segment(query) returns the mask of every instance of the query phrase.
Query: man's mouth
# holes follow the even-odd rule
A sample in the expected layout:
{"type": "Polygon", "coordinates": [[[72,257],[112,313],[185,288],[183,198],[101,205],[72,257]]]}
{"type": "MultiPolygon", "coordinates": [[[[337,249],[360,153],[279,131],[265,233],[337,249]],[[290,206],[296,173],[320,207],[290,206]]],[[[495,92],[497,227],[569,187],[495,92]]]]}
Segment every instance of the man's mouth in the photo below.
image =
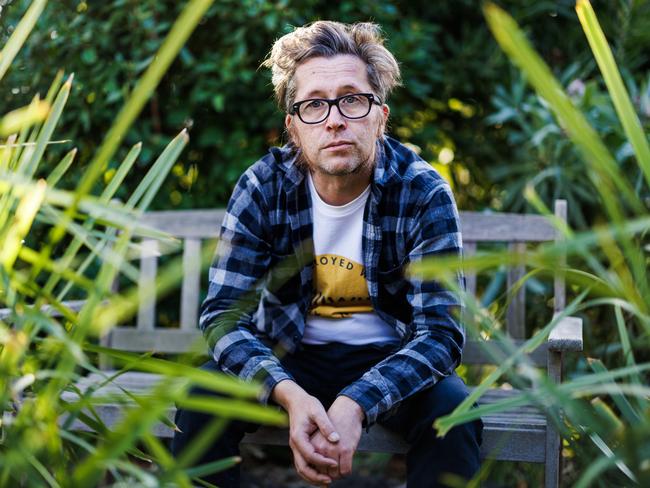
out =
{"type": "Polygon", "coordinates": [[[329,144],[324,147],[324,149],[328,149],[332,150],[343,149],[348,147],[352,145],[353,144],[349,141],[337,141],[329,144]]]}

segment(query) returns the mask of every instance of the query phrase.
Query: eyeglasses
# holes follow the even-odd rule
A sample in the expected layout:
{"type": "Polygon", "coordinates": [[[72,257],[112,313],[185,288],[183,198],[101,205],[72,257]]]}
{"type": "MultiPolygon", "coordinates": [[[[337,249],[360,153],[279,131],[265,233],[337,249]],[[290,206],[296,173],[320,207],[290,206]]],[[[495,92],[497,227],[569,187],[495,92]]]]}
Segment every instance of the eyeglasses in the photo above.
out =
{"type": "Polygon", "coordinates": [[[329,99],[317,98],[300,101],[293,104],[289,113],[293,115],[297,114],[301,121],[307,124],[316,124],[325,120],[329,117],[332,106],[336,106],[341,115],[349,119],[359,119],[367,116],[370,112],[373,103],[381,106],[382,102],[377,96],[367,93],[359,93],[346,95],[333,99],[329,99]]]}

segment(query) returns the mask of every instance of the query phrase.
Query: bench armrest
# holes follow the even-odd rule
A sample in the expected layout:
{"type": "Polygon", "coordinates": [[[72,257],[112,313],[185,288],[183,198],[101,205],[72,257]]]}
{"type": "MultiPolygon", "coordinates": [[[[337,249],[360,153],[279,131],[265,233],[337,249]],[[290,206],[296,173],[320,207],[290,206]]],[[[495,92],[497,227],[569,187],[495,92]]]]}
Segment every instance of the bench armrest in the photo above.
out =
{"type": "Polygon", "coordinates": [[[583,351],[582,319],[578,317],[565,317],[559,321],[550,333],[548,339],[548,350],[557,352],[572,351],[583,351]]]}

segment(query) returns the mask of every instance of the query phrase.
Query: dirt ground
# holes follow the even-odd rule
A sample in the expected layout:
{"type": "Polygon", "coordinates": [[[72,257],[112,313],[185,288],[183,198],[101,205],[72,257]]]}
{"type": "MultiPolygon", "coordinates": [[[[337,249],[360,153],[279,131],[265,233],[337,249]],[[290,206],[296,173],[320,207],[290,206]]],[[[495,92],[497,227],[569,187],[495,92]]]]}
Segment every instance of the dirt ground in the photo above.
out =
{"type": "MultiPolygon", "coordinates": [[[[301,479],[297,474],[293,466],[290,450],[287,448],[248,446],[242,446],[242,473],[241,488],[307,488],[312,486],[301,479]]],[[[331,488],[405,488],[405,465],[403,456],[394,456],[386,454],[370,453],[360,453],[355,456],[352,474],[331,484],[331,488]]]]}

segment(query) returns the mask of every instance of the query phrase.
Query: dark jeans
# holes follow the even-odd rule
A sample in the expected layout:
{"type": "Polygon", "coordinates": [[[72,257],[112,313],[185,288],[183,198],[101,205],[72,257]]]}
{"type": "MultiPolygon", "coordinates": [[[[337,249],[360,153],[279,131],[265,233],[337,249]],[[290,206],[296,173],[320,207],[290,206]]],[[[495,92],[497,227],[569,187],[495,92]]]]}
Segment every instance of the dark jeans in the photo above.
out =
{"type": "MultiPolygon", "coordinates": [[[[468,393],[464,382],[455,374],[441,380],[432,387],[422,391],[402,402],[397,409],[379,417],[378,422],[388,428],[403,435],[411,447],[407,454],[408,487],[421,488],[444,486],[439,483],[441,475],[447,472],[469,480],[480,467],[479,452],[482,430],[481,420],[453,428],[444,438],[437,438],[432,424],[435,419],[450,412],[465,399],[468,393]]],[[[360,377],[364,372],[391,353],[387,348],[368,346],[353,346],[337,343],[320,346],[305,346],[300,351],[282,358],[282,365],[308,393],[320,399],[327,410],[340,390],[360,377]]],[[[258,427],[249,423],[233,421],[197,463],[202,464],[222,458],[239,455],[239,444],[245,433],[253,431],[258,427]]],[[[211,419],[209,415],[192,411],[179,409],[175,420],[182,433],[176,433],[172,443],[172,453],[177,457],[182,451],[211,419]]],[[[222,488],[239,487],[240,473],[238,467],[204,478],[222,488]]],[[[217,365],[212,361],[208,361],[201,368],[217,371],[217,365]]],[[[192,393],[199,395],[215,394],[197,387],[192,393]]]]}

